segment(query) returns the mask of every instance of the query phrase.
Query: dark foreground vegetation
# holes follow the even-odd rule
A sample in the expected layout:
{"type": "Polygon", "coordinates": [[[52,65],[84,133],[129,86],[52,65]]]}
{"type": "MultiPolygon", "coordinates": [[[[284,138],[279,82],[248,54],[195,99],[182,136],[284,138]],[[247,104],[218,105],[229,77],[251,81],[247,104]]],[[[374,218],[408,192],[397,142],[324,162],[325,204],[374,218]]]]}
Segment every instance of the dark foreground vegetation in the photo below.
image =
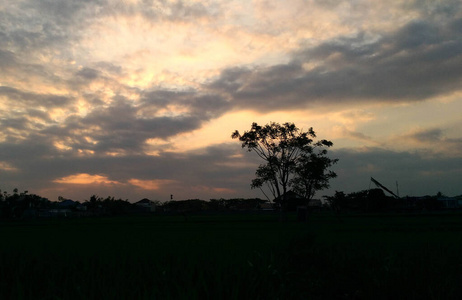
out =
{"type": "Polygon", "coordinates": [[[462,217],[459,213],[363,215],[323,213],[311,214],[307,222],[296,222],[296,215],[289,215],[288,222],[278,222],[277,212],[262,214],[237,213],[233,214],[189,215],[187,219],[179,215],[162,215],[84,218],[60,218],[0,222],[0,299],[459,299],[462,294],[462,217]]]}

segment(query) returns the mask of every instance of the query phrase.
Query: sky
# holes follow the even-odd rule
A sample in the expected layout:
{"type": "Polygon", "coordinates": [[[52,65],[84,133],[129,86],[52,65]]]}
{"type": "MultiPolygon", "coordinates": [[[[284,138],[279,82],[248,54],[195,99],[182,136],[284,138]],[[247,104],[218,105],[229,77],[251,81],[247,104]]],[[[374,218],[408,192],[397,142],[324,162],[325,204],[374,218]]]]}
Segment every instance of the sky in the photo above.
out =
{"type": "Polygon", "coordinates": [[[260,191],[249,188],[260,159],[241,148],[239,141],[231,139],[231,132],[249,130],[252,123],[293,122],[304,131],[313,127],[319,139],[328,139],[334,143],[328,155],[339,160],[333,169],[339,176],[331,181],[331,187],[314,196],[333,195],[335,191],[353,192],[371,188],[371,176],[393,191],[398,187],[400,196],[434,195],[438,192],[451,196],[462,195],[462,4],[459,0],[349,0],[244,0],[240,1],[134,0],[0,0],[0,190],[11,192],[16,188],[56,201],[58,196],[79,201],[88,200],[91,195],[110,196],[135,202],[143,198],[162,201],[186,199],[200,199],[265,197],[260,191]]]}

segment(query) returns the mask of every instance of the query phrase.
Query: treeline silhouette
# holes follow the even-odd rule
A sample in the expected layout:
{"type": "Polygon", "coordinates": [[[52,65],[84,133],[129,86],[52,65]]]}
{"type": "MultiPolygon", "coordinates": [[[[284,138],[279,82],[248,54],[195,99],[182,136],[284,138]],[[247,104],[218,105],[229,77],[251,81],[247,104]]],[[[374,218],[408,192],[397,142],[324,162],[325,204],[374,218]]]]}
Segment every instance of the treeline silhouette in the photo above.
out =
{"type": "MultiPolygon", "coordinates": [[[[30,194],[26,191],[19,193],[18,189],[14,189],[12,194],[0,190],[0,220],[24,219],[33,218],[102,216],[109,215],[121,215],[154,213],[179,214],[211,212],[262,211],[280,210],[281,202],[277,199],[272,202],[258,198],[211,199],[207,201],[199,199],[175,200],[164,202],[145,198],[134,203],[130,202],[126,199],[117,199],[111,196],[105,198],[93,195],[82,202],[70,200],[60,196],[56,202],[35,194],[30,194]]],[[[461,209],[462,196],[452,197],[447,197],[440,192],[435,196],[409,197],[396,198],[386,195],[382,189],[375,188],[346,194],[337,190],[333,196],[324,196],[324,204],[318,199],[316,204],[311,201],[307,211],[330,210],[340,214],[349,212],[364,213],[410,212],[435,211],[450,208],[461,209]],[[455,202],[452,206],[448,206],[448,200],[455,202]]],[[[291,191],[286,198],[287,211],[297,211],[302,207],[306,207],[306,200],[291,191]]]]}
{"type": "Polygon", "coordinates": [[[96,216],[156,213],[180,213],[182,214],[192,212],[216,212],[272,209],[272,205],[268,201],[257,198],[243,199],[245,198],[221,199],[211,199],[207,201],[199,199],[177,200],[173,200],[165,202],[155,200],[143,199],[134,203],[129,202],[128,199],[117,199],[111,196],[104,198],[93,194],[89,199],[82,202],[70,200],[60,196],[57,201],[53,201],[35,194],[30,194],[26,191],[19,193],[18,189],[14,189],[13,194],[0,191],[0,219],[22,219],[35,218],[96,216]]]}
{"type": "MultiPolygon", "coordinates": [[[[440,200],[446,197],[440,192],[436,195],[429,195],[418,197],[410,197],[408,196],[399,198],[387,196],[382,189],[377,188],[375,189],[363,190],[358,192],[354,192],[347,194],[341,191],[335,191],[334,196],[325,196],[324,198],[331,209],[337,212],[360,212],[364,213],[371,212],[407,212],[430,211],[437,211],[446,208],[443,201],[440,200]]],[[[454,198],[459,198],[462,200],[461,196],[454,198]]],[[[453,208],[457,208],[458,204],[453,208]]]]}

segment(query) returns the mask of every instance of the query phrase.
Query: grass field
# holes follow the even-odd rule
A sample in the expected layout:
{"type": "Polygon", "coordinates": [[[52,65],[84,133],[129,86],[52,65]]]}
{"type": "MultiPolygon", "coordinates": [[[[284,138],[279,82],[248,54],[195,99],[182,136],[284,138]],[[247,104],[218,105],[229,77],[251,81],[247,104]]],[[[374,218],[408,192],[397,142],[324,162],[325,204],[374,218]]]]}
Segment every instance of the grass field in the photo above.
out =
{"type": "Polygon", "coordinates": [[[330,214],[313,214],[306,223],[295,222],[295,216],[289,216],[289,222],[278,222],[278,215],[201,215],[184,217],[163,215],[130,217],[44,220],[0,223],[0,299],[389,299],[396,298],[419,299],[460,299],[462,291],[462,214],[406,215],[343,216],[338,218],[330,214]]]}

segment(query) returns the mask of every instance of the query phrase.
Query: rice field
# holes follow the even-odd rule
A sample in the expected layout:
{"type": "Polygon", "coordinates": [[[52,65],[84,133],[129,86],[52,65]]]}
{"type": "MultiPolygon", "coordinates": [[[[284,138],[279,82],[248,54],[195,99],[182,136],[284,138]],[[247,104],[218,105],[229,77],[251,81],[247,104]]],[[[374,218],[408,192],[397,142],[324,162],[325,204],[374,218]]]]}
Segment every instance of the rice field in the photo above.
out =
{"type": "Polygon", "coordinates": [[[414,215],[350,215],[337,217],[329,213],[312,214],[307,222],[296,222],[296,215],[289,215],[288,222],[279,222],[277,215],[250,214],[173,216],[165,215],[22,221],[0,223],[0,299],[372,299],[406,298],[411,299],[459,299],[462,292],[462,214],[414,215]]]}

